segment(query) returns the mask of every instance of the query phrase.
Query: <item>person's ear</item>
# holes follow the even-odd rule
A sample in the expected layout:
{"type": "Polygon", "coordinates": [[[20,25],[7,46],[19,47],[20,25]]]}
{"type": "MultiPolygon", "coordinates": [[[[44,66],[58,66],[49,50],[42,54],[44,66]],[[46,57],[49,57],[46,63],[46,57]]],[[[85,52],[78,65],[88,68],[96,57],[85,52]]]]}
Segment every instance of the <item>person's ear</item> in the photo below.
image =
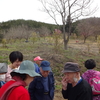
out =
{"type": "Polygon", "coordinates": [[[80,72],[76,72],[76,77],[79,77],[80,76],[80,72]]]}
{"type": "Polygon", "coordinates": [[[78,76],[78,72],[75,72],[74,75],[76,78],[78,76]]]}

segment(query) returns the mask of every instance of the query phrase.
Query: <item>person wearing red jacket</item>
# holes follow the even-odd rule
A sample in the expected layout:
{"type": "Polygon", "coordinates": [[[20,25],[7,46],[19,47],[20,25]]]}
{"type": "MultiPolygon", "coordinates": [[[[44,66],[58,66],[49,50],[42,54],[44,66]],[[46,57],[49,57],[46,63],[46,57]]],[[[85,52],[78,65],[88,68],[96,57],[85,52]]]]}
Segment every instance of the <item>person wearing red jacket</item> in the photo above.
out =
{"type": "Polygon", "coordinates": [[[32,80],[33,82],[34,77],[38,76],[42,76],[41,75],[35,72],[35,68],[33,62],[28,60],[23,61],[20,65],[19,69],[20,70],[16,69],[11,72],[12,80],[11,80],[2,86],[0,90],[0,100],[30,100],[30,97],[28,92],[25,87],[25,86],[29,85],[32,80]]]}

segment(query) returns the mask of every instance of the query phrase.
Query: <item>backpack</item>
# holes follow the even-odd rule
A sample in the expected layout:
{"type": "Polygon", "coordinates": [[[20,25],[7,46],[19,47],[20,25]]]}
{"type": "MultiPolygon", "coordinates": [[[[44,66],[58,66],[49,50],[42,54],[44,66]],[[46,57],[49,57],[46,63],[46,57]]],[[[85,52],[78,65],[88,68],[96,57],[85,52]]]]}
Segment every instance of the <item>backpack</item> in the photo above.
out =
{"type": "Polygon", "coordinates": [[[92,88],[92,91],[93,95],[100,95],[100,77],[96,76],[94,77],[93,77],[89,79],[89,83],[92,88]]]}

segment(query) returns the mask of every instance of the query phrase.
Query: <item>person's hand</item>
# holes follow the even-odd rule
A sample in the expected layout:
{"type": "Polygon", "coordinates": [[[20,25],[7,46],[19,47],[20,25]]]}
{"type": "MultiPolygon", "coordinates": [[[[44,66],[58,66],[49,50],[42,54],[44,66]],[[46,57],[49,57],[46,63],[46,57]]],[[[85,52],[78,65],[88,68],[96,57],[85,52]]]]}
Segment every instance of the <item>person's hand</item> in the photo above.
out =
{"type": "Polygon", "coordinates": [[[67,85],[68,83],[66,77],[63,77],[61,82],[62,84],[62,89],[65,90],[67,89],[67,85]]]}

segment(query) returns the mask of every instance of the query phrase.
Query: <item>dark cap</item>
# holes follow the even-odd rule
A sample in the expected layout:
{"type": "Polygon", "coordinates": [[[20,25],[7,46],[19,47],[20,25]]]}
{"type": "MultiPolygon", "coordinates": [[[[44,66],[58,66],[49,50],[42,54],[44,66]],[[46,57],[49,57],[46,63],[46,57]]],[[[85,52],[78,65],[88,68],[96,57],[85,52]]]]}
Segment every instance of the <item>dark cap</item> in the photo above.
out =
{"type": "Polygon", "coordinates": [[[68,72],[79,72],[80,70],[79,65],[76,63],[71,62],[67,62],[64,67],[63,73],[68,72]]]}
{"type": "Polygon", "coordinates": [[[50,62],[48,61],[42,61],[40,67],[42,67],[42,70],[47,71],[51,71],[50,62]]]}

